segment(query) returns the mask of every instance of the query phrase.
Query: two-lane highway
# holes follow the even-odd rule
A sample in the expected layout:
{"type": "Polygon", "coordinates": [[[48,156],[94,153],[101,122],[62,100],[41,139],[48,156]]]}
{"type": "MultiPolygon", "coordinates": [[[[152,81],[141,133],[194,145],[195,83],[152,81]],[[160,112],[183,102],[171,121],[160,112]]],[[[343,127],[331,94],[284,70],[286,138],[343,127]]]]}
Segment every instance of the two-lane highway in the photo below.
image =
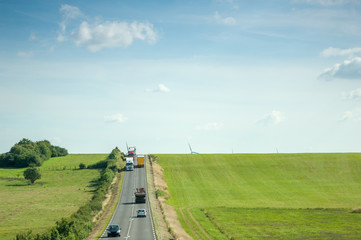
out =
{"type": "MultiPolygon", "coordinates": [[[[121,195],[117,207],[109,224],[118,224],[121,229],[121,237],[112,237],[112,239],[145,240],[151,240],[156,239],[153,226],[151,214],[147,195],[146,199],[146,203],[135,203],[135,198],[134,193],[136,189],[142,187],[146,189],[147,186],[146,181],[146,175],[145,168],[134,168],[134,171],[126,171],[121,191],[121,195]],[[148,215],[144,218],[137,218],[137,209],[146,209],[148,215]]],[[[106,230],[99,239],[107,238],[107,234],[106,230]]]]}

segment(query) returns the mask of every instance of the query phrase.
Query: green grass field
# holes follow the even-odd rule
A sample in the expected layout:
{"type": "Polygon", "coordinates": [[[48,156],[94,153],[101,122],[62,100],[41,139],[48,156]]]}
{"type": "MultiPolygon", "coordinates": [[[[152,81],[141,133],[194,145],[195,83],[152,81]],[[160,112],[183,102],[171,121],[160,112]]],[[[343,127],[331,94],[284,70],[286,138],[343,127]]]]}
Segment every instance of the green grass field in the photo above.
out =
{"type": "Polygon", "coordinates": [[[51,158],[40,167],[42,178],[36,181],[34,185],[29,185],[24,179],[22,174],[25,169],[18,169],[0,168],[0,197],[1,201],[0,208],[0,239],[13,239],[17,233],[31,229],[35,232],[39,232],[55,226],[55,222],[63,217],[67,217],[76,211],[91,198],[93,189],[91,181],[100,176],[98,170],[90,170],[88,169],[78,170],[79,164],[82,163],[89,165],[105,159],[108,154],[72,154],[64,157],[51,158]]]}
{"type": "Polygon", "coordinates": [[[187,232],[196,239],[308,239],[361,239],[361,214],[351,213],[352,209],[361,207],[361,154],[347,153],[333,153],[331,154],[227,154],[213,155],[209,154],[189,155],[158,155],[158,161],[163,168],[166,181],[171,195],[168,204],[176,207],[180,219],[187,232]]]}

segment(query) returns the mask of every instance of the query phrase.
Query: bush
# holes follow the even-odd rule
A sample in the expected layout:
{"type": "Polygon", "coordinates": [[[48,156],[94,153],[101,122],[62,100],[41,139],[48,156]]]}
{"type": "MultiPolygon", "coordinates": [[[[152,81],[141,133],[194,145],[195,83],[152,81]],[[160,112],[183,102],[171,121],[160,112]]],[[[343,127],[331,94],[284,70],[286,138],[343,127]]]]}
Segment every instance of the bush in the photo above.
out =
{"type": "Polygon", "coordinates": [[[86,167],[87,166],[83,163],[80,163],[79,165],[79,169],[85,169],[86,167]]]}
{"type": "Polygon", "coordinates": [[[32,185],[36,180],[37,180],[41,178],[41,174],[39,168],[34,167],[30,167],[26,169],[23,174],[25,179],[30,181],[32,185]]]}
{"type": "Polygon", "coordinates": [[[21,233],[17,234],[15,239],[18,240],[32,240],[34,239],[32,235],[32,231],[30,229],[29,231],[25,233],[21,233]]]}
{"type": "Polygon", "coordinates": [[[162,197],[166,197],[167,195],[165,192],[159,189],[157,189],[155,193],[156,194],[156,198],[162,197]]]}
{"type": "Polygon", "coordinates": [[[105,169],[108,165],[108,161],[106,160],[101,161],[99,162],[88,166],[89,169],[105,169]]]}

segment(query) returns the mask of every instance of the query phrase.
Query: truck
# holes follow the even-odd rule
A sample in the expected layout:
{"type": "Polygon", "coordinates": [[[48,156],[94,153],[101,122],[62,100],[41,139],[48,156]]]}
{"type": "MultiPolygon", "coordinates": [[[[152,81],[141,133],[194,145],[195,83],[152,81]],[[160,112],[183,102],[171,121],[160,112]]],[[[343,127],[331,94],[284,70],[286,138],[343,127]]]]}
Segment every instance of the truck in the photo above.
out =
{"type": "Polygon", "coordinates": [[[136,155],[136,147],[129,147],[128,150],[128,157],[133,157],[133,159],[136,155]]]}
{"type": "Polygon", "coordinates": [[[134,169],[134,164],[133,157],[127,157],[126,160],[126,171],[133,171],[134,169]]]}
{"type": "Polygon", "coordinates": [[[145,188],[136,188],[136,192],[134,193],[135,195],[135,203],[145,203],[146,201],[146,193],[145,188]]]}
{"type": "Polygon", "coordinates": [[[145,156],[143,155],[137,155],[137,166],[138,168],[143,167],[144,167],[144,160],[145,156]]]}

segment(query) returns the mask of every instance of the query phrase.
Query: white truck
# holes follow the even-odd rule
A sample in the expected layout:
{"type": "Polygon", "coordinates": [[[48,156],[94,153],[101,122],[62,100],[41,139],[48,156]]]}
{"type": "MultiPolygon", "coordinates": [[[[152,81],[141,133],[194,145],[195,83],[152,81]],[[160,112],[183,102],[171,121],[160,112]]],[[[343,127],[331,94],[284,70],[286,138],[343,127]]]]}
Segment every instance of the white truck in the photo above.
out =
{"type": "Polygon", "coordinates": [[[133,157],[127,157],[126,160],[126,171],[133,171],[134,169],[134,162],[133,157]]]}

